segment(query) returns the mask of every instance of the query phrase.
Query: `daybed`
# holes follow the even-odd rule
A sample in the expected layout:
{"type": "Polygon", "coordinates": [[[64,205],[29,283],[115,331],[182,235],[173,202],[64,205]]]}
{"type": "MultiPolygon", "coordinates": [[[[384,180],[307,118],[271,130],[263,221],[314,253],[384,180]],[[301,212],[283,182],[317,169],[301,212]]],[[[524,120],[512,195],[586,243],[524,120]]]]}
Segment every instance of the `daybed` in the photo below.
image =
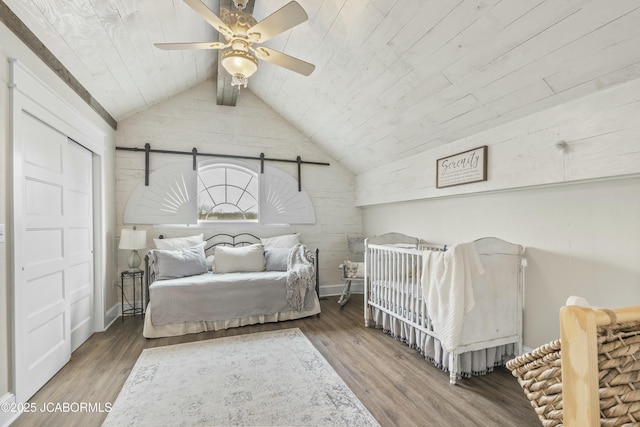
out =
{"type": "Polygon", "coordinates": [[[145,258],[145,270],[147,297],[143,335],[148,338],[174,336],[255,324],[296,319],[319,314],[318,282],[317,249],[315,255],[300,243],[298,234],[262,240],[250,234],[243,233],[239,235],[218,234],[204,240],[202,235],[170,239],[155,239],[157,249],[151,250],[145,258]]]}

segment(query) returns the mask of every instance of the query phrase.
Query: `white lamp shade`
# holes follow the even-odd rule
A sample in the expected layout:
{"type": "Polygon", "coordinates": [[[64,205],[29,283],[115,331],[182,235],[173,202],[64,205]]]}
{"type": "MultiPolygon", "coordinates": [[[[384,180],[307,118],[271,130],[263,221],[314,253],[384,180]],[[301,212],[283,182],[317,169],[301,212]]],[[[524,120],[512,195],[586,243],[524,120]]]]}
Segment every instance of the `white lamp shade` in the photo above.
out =
{"type": "Polygon", "coordinates": [[[121,229],[121,236],[119,244],[119,249],[128,249],[133,250],[142,249],[146,248],[146,230],[141,230],[121,229]]]}
{"type": "Polygon", "coordinates": [[[240,76],[243,78],[247,78],[253,75],[258,70],[258,63],[256,58],[252,53],[233,49],[226,49],[222,54],[221,64],[228,73],[233,76],[240,76]]]}

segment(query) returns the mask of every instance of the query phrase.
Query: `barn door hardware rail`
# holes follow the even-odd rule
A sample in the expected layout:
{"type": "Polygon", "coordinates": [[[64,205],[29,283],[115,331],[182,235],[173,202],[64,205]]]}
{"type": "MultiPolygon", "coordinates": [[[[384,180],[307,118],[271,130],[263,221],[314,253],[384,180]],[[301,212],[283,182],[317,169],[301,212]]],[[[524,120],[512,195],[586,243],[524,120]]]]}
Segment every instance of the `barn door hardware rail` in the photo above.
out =
{"type": "Polygon", "coordinates": [[[198,152],[195,147],[190,151],[160,150],[151,148],[150,144],[146,143],[144,148],[130,147],[116,147],[117,150],[136,152],[145,152],[145,186],[149,186],[149,174],[150,154],[155,153],[181,155],[188,155],[193,157],[193,171],[197,170],[197,156],[227,158],[247,160],[257,160],[261,162],[260,172],[264,174],[264,162],[267,161],[275,162],[296,163],[298,176],[298,191],[302,191],[301,178],[301,165],[306,164],[326,166],[330,166],[330,163],[309,161],[302,160],[298,155],[295,160],[278,158],[271,158],[265,157],[264,153],[260,153],[260,157],[223,154],[209,153],[198,152]]]}

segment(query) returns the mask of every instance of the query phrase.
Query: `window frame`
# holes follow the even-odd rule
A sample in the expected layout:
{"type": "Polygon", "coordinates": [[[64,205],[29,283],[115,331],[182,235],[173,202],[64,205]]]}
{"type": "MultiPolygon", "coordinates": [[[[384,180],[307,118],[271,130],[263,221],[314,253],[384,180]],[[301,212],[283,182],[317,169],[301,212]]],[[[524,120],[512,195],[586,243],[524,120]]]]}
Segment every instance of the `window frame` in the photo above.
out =
{"type": "MultiPolygon", "coordinates": [[[[242,162],[226,160],[224,161],[211,161],[200,163],[197,169],[197,188],[196,193],[197,225],[205,227],[207,226],[227,224],[260,224],[261,202],[260,195],[261,189],[260,174],[254,166],[242,162]],[[257,216],[255,219],[247,219],[244,210],[237,204],[233,204],[225,200],[225,203],[218,203],[211,208],[222,205],[231,205],[236,207],[238,211],[242,212],[246,219],[200,219],[200,193],[200,184],[206,185],[201,177],[201,171],[211,170],[212,169],[224,169],[225,182],[222,184],[215,184],[214,186],[232,187],[240,190],[242,194],[238,202],[239,203],[246,193],[255,201],[257,216]],[[251,177],[244,187],[228,183],[228,171],[229,169],[241,172],[251,177]],[[256,194],[253,194],[246,189],[255,181],[256,194]]],[[[210,194],[211,201],[216,202],[210,194]]],[[[201,191],[205,191],[212,186],[205,188],[201,191]]],[[[225,188],[225,199],[228,192],[225,188]]]]}

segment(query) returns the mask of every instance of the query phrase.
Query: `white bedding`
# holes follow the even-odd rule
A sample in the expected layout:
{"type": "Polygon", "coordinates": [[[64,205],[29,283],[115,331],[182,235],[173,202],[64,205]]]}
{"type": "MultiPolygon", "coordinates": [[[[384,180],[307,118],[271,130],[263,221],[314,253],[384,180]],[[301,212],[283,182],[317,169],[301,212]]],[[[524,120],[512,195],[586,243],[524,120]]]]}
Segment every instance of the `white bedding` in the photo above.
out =
{"type": "Polygon", "coordinates": [[[227,273],[223,274],[210,273],[176,279],[154,281],[149,288],[150,302],[146,312],[144,334],[148,338],[179,335],[251,324],[295,319],[320,313],[320,306],[316,292],[307,292],[303,311],[296,310],[287,303],[286,288],[287,271],[263,271],[259,272],[227,273]]]}
{"type": "Polygon", "coordinates": [[[147,338],[155,338],[177,336],[193,333],[197,333],[209,331],[215,331],[244,326],[251,325],[277,322],[298,319],[319,314],[321,311],[320,303],[315,291],[307,294],[307,299],[313,302],[312,306],[309,310],[301,311],[292,310],[288,311],[275,313],[270,315],[257,315],[240,318],[236,318],[213,321],[183,322],[165,325],[153,325],[151,318],[152,302],[147,308],[144,327],[143,336],[147,338]]]}
{"type": "Polygon", "coordinates": [[[176,279],[155,281],[150,287],[150,299],[154,304],[155,309],[151,319],[156,326],[179,322],[204,320],[209,321],[245,317],[257,314],[271,314],[292,308],[287,305],[285,284],[287,273],[276,271],[263,271],[258,273],[252,272],[218,274],[210,273],[176,279]]]}

